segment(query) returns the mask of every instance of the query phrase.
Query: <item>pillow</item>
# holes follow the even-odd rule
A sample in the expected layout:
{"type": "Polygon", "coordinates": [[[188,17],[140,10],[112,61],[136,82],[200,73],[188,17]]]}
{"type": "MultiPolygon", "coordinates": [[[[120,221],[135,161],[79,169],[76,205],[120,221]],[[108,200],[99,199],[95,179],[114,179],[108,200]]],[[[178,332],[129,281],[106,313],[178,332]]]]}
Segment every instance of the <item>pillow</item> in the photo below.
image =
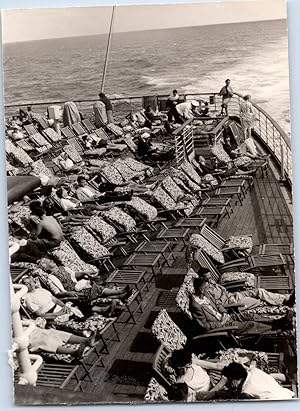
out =
{"type": "Polygon", "coordinates": [[[132,199],[131,200],[126,202],[127,205],[132,208],[145,219],[148,221],[152,221],[156,219],[157,215],[157,209],[142,199],[138,197],[132,197],[132,199]]]}
{"type": "Polygon", "coordinates": [[[88,256],[92,259],[96,259],[104,257],[110,255],[110,253],[108,249],[99,243],[92,234],[91,234],[83,227],[81,227],[70,235],[70,239],[74,241],[81,249],[85,251],[88,256]]]}
{"type": "Polygon", "coordinates": [[[163,344],[164,344],[169,351],[173,351],[175,350],[182,349],[186,343],[187,339],[186,337],[179,328],[173,321],[170,317],[165,309],[160,311],[151,328],[152,332],[157,339],[163,344]]]}
{"type": "Polygon", "coordinates": [[[253,242],[252,237],[244,235],[240,235],[242,236],[230,236],[226,243],[226,247],[234,248],[238,248],[243,249],[249,253],[250,254],[252,250],[253,246],[253,242]]]}
{"type": "Polygon", "coordinates": [[[177,206],[175,201],[173,199],[162,187],[159,187],[155,189],[152,194],[153,198],[161,204],[164,209],[169,210],[176,209],[177,206]]]}
{"type": "Polygon", "coordinates": [[[192,234],[190,237],[189,242],[192,247],[199,248],[203,250],[212,258],[216,261],[222,264],[226,263],[225,262],[225,259],[223,253],[214,246],[208,241],[200,234],[192,234]]]}
{"type": "Polygon", "coordinates": [[[185,194],[184,193],[181,189],[174,181],[170,176],[168,176],[162,181],[161,185],[162,187],[175,202],[177,202],[179,198],[183,196],[185,194]]]}
{"type": "Polygon", "coordinates": [[[136,227],[136,223],[134,219],[128,214],[123,211],[119,208],[118,207],[114,207],[107,211],[104,211],[101,213],[104,218],[108,220],[118,224],[123,227],[125,231],[130,232],[130,231],[134,231],[136,227]]]}
{"type": "Polygon", "coordinates": [[[92,216],[89,220],[88,224],[90,228],[94,230],[96,233],[100,235],[102,241],[105,243],[113,238],[117,235],[117,232],[115,228],[106,222],[98,216],[92,216]]]}

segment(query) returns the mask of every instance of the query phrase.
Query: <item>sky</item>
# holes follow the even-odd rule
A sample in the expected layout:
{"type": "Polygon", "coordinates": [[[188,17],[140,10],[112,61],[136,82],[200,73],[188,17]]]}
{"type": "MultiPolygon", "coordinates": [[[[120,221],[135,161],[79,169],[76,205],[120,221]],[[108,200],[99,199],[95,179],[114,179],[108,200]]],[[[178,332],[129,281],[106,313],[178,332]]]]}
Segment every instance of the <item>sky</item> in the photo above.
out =
{"type": "MultiPolygon", "coordinates": [[[[216,24],[246,21],[267,20],[286,18],[286,5],[284,0],[240,0],[215,3],[148,5],[117,6],[115,13],[113,32],[125,32],[129,31],[216,24]]],[[[69,37],[107,33],[109,29],[112,7],[104,6],[102,7],[77,7],[69,8],[11,9],[2,11],[2,35],[3,43],[44,39],[49,38],[69,37]]]]}

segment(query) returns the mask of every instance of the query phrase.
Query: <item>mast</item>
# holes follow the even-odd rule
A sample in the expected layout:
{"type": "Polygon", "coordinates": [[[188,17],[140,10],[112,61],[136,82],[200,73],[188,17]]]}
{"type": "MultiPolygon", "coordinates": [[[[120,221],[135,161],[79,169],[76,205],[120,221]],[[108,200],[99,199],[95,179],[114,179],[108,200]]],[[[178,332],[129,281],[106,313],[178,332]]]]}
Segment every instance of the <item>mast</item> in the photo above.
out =
{"type": "Polygon", "coordinates": [[[102,77],[101,92],[105,91],[104,90],[105,81],[107,68],[109,51],[110,49],[111,39],[113,24],[115,8],[117,6],[113,6],[112,11],[110,26],[109,32],[109,36],[108,38],[106,52],[104,65],[104,69],[102,77]]]}

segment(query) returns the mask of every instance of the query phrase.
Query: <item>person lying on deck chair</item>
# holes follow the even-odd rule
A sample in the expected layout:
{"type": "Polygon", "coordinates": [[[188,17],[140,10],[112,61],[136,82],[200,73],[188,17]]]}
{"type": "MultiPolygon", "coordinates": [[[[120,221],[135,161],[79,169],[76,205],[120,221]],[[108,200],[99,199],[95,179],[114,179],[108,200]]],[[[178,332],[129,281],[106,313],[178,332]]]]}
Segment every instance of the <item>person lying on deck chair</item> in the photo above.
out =
{"type": "Polygon", "coordinates": [[[295,292],[289,295],[270,292],[262,288],[258,288],[251,290],[231,292],[227,291],[227,289],[213,280],[210,272],[204,272],[201,268],[198,273],[199,277],[207,280],[202,289],[203,294],[212,301],[213,301],[219,311],[226,311],[224,307],[229,304],[241,304],[238,310],[241,312],[266,305],[273,306],[286,306],[292,308],[295,304],[295,292]]]}
{"type": "Polygon", "coordinates": [[[244,170],[240,168],[236,167],[233,167],[229,169],[224,170],[220,169],[216,169],[212,166],[208,164],[207,163],[204,157],[200,156],[197,157],[194,157],[196,158],[192,160],[192,164],[201,178],[203,176],[208,174],[215,175],[226,178],[226,177],[235,176],[249,176],[253,175],[256,171],[255,169],[248,170],[244,170]]]}
{"type": "Polygon", "coordinates": [[[203,277],[194,279],[194,286],[195,292],[190,301],[190,310],[195,322],[199,325],[201,329],[210,330],[230,326],[238,327],[235,332],[237,335],[242,334],[267,334],[268,332],[277,330],[278,332],[288,330],[293,328],[292,320],[293,310],[288,310],[285,316],[276,320],[264,317],[258,314],[239,312],[235,314],[228,314],[225,308],[221,305],[217,306],[216,302],[207,297],[206,292],[207,287],[209,287],[209,283],[207,279],[203,277]]]}
{"type": "Polygon", "coordinates": [[[142,158],[147,159],[147,158],[153,161],[167,161],[173,158],[174,156],[175,149],[171,146],[169,150],[161,150],[153,145],[150,140],[150,135],[147,133],[145,133],[137,138],[137,149],[138,153],[142,158]]]}
{"type": "Polygon", "coordinates": [[[133,193],[127,193],[121,194],[123,193],[109,192],[101,193],[89,186],[88,186],[86,178],[83,176],[79,176],[77,180],[79,186],[76,191],[76,197],[81,203],[97,201],[99,203],[103,204],[112,202],[117,201],[129,201],[131,198],[133,193]]]}
{"type": "Polygon", "coordinates": [[[51,328],[49,329],[45,329],[46,324],[46,320],[40,317],[35,320],[22,320],[22,324],[26,326],[27,325],[35,324],[35,328],[28,334],[29,342],[29,352],[33,353],[38,352],[43,352],[59,354],[68,354],[73,356],[78,359],[82,357],[86,347],[93,347],[95,343],[96,334],[92,334],[89,338],[80,336],[67,332],[51,328]],[[66,344],[75,344],[79,347],[74,347],[66,346],[66,344]]]}
{"type": "Polygon", "coordinates": [[[50,249],[58,247],[64,238],[61,226],[59,224],[56,219],[52,216],[47,215],[40,201],[32,201],[29,206],[32,214],[31,213],[30,221],[33,227],[32,231],[30,235],[31,239],[22,239],[20,242],[20,248],[19,252],[22,253],[23,251],[23,247],[37,246],[42,253],[46,253],[50,249]]]}
{"type": "Polygon", "coordinates": [[[48,288],[55,297],[67,299],[70,298],[77,301],[82,311],[90,310],[93,312],[108,314],[113,314],[112,310],[116,308],[112,301],[106,301],[101,306],[99,299],[114,300],[118,299],[122,301],[128,297],[131,291],[128,284],[126,287],[115,287],[111,288],[104,285],[97,284],[95,281],[95,274],[86,272],[75,272],[67,267],[61,265],[59,266],[53,261],[47,258],[42,258],[39,263],[40,268],[47,274],[46,280],[48,288]]]}

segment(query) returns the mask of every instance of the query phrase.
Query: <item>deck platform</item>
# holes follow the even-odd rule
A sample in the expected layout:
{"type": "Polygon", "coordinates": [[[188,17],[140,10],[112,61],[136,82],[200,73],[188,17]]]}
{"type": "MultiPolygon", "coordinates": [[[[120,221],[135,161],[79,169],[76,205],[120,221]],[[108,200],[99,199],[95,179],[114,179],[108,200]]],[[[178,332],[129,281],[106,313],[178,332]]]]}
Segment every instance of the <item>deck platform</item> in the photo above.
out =
{"type": "MultiPolygon", "coordinates": [[[[102,354],[104,368],[100,363],[92,369],[91,373],[83,379],[81,385],[77,386],[78,394],[71,395],[68,391],[73,391],[77,381],[72,380],[64,389],[65,391],[50,389],[46,401],[54,404],[66,402],[70,403],[101,402],[139,402],[143,400],[147,385],[152,375],[152,364],[158,343],[151,333],[151,326],[157,314],[161,308],[165,308],[171,313],[175,322],[180,323],[181,314],[174,304],[174,298],[186,272],[185,256],[184,252],[178,252],[170,267],[165,266],[156,283],[149,284],[149,291],[144,294],[142,306],[143,310],[136,318],[136,324],[116,324],[121,343],[113,340],[107,342],[109,354],[102,354]]],[[[293,225],[292,216],[281,189],[280,183],[270,169],[267,176],[255,178],[253,189],[248,191],[242,205],[238,204],[234,206],[233,211],[229,218],[223,218],[216,229],[225,239],[231,235],[251,234],[255,245],[266,244],[288,244],[293,243],[293,225]]],[[[22,387],[16,385],[16,404],[22,404],[40,401],[45,401],[45,388],[41,387],[41,394],[38,386],[32,389],[34,393],[33,398],[27,393],[25,399],[22,395],[22,387]]],[[[278,342],[278,351],[284,350],[288,362],[290,375],[296,373],[291,364],[296,361],[290,347],[284,347],[278,342]]],[[[294,270],[293,259],[289,259],[287,265],[286,272],[294,285],[294,270]]],[[[85,360],[91,364],[96,360],[93,354],[85,360]]]]}

